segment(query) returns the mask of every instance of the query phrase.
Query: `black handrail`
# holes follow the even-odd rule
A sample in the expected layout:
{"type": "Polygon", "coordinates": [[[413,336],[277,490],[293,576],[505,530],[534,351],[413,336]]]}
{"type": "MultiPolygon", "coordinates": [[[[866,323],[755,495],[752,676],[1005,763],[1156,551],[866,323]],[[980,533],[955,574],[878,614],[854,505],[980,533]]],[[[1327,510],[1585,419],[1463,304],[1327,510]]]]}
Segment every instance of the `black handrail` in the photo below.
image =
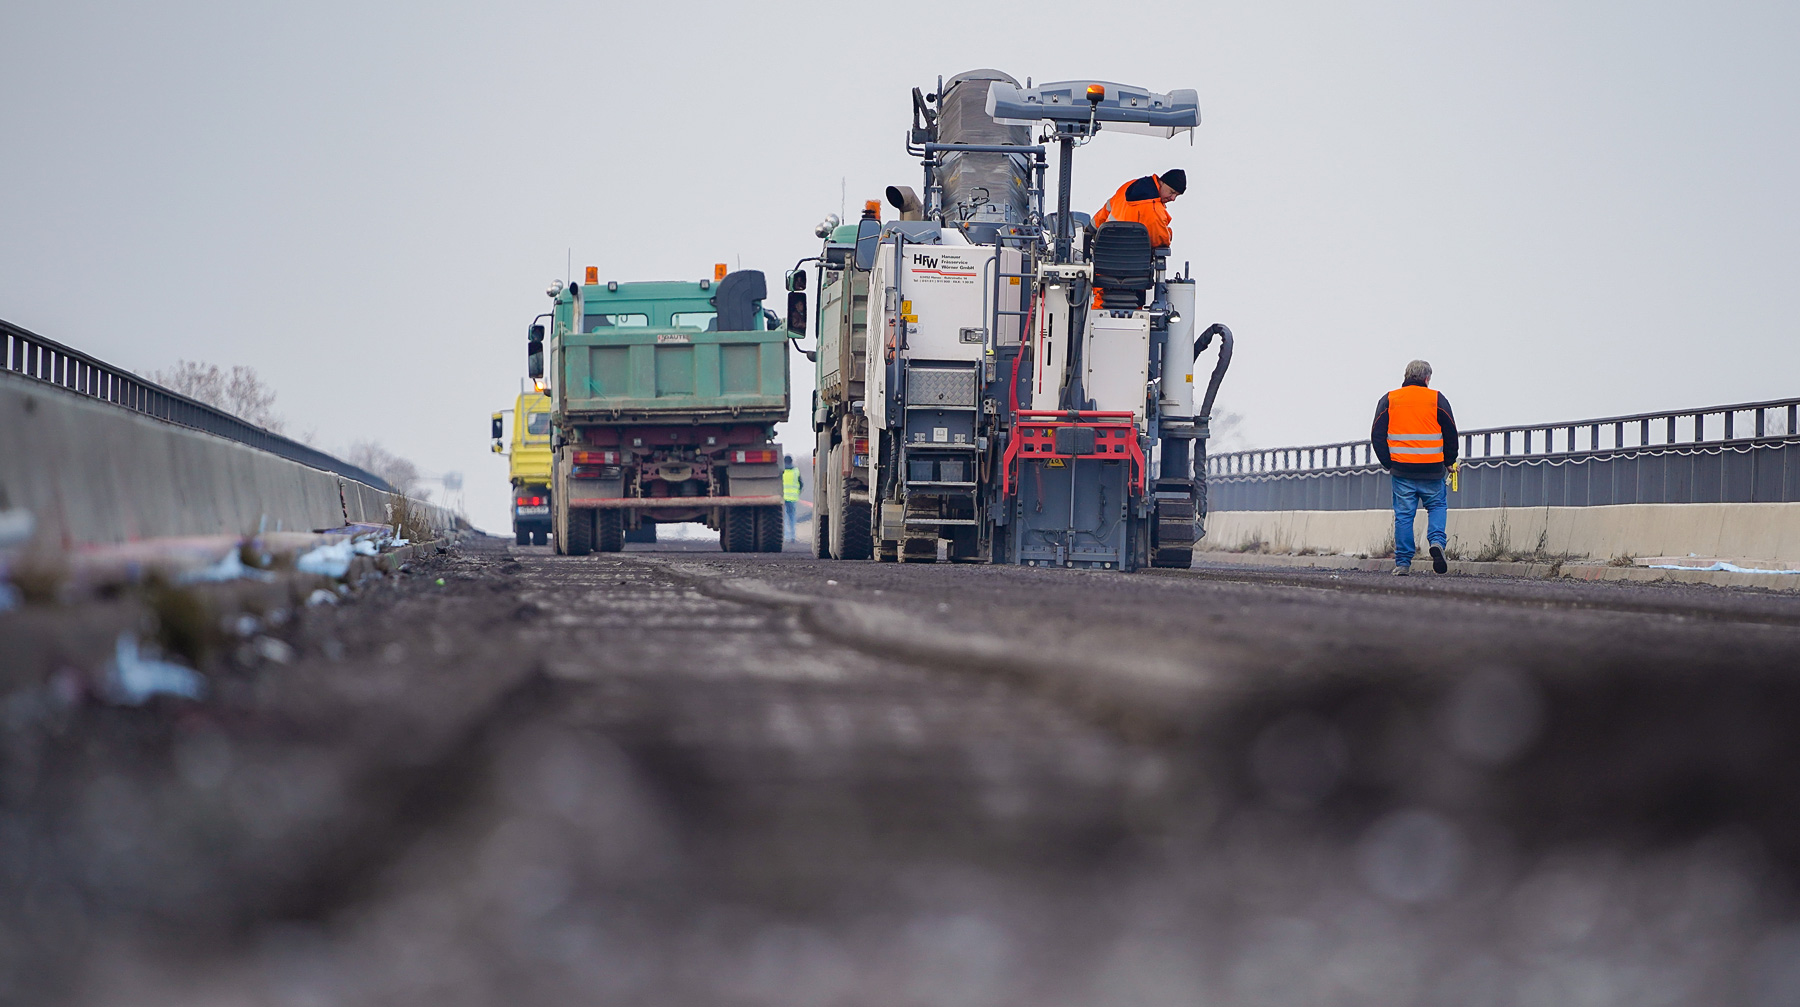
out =
{"type": "Polygon", "coordinates": [[[170,423],[217,435],[315,468],[330,471],[391,494],[395,490],[379,476],[316,449],[246,421],[230,413],[182,395],[132,373],[0,319],[0,371],[17,374],[170,423]]]}
{"type": "MultiPolygon", "coordinates": [[[[1719,446],[1800,441],[1800,397],[1548,423],[1459,430],[1460,458],[1473,466],[1529,459],[1604,457],[1621,453],[1677,451],[1719,446]],[[1709,417],[1722,417],[1717,437],[1708,438],[1709,417]],[[1773,418],[1782,420],[1780,432],[1775,432],[1773,418]],[[1744,416],[1750,421],[1740,427],[1737,417],[1744,416]]],[[[1315,445],[1251,450],[1210,455],[1206,468],[1210,477],[1256,476],[1269,473],[1374,470],[1380,468],[1368,439],[1315,445]]]]}

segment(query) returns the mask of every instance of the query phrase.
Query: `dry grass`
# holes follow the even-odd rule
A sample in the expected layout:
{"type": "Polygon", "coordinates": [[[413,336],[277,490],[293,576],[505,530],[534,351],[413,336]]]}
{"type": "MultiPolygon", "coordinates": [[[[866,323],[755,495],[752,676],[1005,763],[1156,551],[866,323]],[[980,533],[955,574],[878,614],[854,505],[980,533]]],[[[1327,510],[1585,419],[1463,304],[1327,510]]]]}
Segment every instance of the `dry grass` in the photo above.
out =
{"type": "Polygon", "coordinates": [[[18,558],[8,567],[0,571],[11,583],[25,602],[33,604],[51,604],[61,600],[70,582],[70,571],[66,558],[59,553],[33,550],[18,558]]]}
{"type": "Polygon", "coordinates": [[[398,535],[413,543],[429,542],[436,537],[429,522],[428,513],[409,498],[397,495],[392,499],[390,519],[398,528],[398,535]]]}
{"type": "Polygon", "coordinates": [[[1227,547],[1223,551],[1234,553],[1267,553],[1271,551],[1270,545],[1261,536],[1260,532],[1256,532],[1233,546],[1227,547]]]}

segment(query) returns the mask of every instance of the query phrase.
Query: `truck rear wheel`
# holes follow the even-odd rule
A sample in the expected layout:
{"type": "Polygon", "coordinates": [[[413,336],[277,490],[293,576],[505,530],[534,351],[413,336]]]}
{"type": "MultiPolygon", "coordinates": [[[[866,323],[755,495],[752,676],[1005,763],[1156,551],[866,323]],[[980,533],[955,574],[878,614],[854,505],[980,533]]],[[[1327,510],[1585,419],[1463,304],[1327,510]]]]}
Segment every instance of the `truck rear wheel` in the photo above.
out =
{"type": "Polygon", "coordinates": [[[597,525],[596,544],[597,550],[603,552],[621,552],[624,543],[623,512],[616,509],[602,509],[595,512],[597,525]]]}
{"type": "Polygon", "coordinates": [[[564,551],[570,556],[584,556],[593,551],[595,534],[595,511],[588,509],[570,509],[567,513],[567,540],[564,551]]]}
{"type": "Polygon", "coordinates": [[[783,551],[785,536],[785,521],[784,508],[780,506],[755,507],[756,551],[760,552],[777,553],[783,551]]]}
{"type": "Polygon", "coordinates": [[[842,503],[836,524],[838,555],[843,560],[867,560],[873,556],[872,515],[868,503],[845,499],[842,503]]]}
{"type": "Polygon", "coordinates": [[[538,530],[530,533],[531,544],[538,546],[545,546],[548,542],[548,532],[543,530],[538,530]]]}
{"type": "Polygon", "coordinates": [[[531,544],[531,532],[523,529],[519,529],[515,531],[515,544],[521,546],[527,545],[531,544]]]}
{"type": "Polygon", "coordinates": [[[723,526],[720,537],[722,550],[729,552],[754,552],[757,548],[757,523],[755,519],[755,508],[739,507],[732,507],[724,509],[723,526]]]}
{"type": "Polygon", "coordinates": [[[841,547],[840,515],[846,505],[843,492],[841,469],[843,445],[829,445],[829,434],[821,432],[814,458],[814,503],[812,520],[814,556],[823,559],[837,558],[837,550],[841,547]]]}

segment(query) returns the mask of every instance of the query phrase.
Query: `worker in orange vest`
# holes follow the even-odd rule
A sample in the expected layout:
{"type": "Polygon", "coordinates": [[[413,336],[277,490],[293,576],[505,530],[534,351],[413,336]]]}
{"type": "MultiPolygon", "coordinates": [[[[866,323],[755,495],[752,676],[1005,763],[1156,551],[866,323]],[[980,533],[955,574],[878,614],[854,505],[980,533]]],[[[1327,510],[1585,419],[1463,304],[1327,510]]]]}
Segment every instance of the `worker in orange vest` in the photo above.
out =
{"type": "Polygon", "coordinates": [[[1142,223],[1148,231],[1153,248],[1168,248],[1172,242],[1171,218],[1166,206],[1185,192],[1186,178],[1183,169],[1171,169],[1160,176],[1149,175],[1124,183],[1092,219],[1096,227],[1110,220],[1142,223]]]}
{"type": "Polygon", "coordinates": [[[1445,557],[1447,505],[1446,473],[1458,458],[1458,434],[1448,399],[1429,387],[1433,369],[1425,360],[1413,360],[1405,368],[1402,387],[1385,394],[1378,403],[1370,436],[1377,459],[1391,474],[1395,529],[1394,576],[1408,576],[1415,551],[1414,519],[1419,505],[1425,505],[1428,515],[1427,539],[1434,572],[1441,574],[1448,570],[1445,557]]]}

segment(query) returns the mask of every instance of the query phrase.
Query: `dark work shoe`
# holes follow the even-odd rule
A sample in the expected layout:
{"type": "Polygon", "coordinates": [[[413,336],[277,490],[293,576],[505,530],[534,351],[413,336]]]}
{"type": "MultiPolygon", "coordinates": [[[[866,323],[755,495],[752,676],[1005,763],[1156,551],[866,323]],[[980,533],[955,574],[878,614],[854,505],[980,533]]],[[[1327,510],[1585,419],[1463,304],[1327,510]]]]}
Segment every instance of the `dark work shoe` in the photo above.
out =
{"type": "Polygon", "coordinates": [[[1429,550],[1432,561],[1432,566],[1435,573],[1439,574],[1443,574],[1447,572],[1447,564],[1442,547],[1432,545],[1429,550]]]}
{"type": "Polygon", "coordinates": [[[1401,577],[1410,575],[1410,565],[1396,565],[1392,571],[1392,576],[1401,577]]]}

